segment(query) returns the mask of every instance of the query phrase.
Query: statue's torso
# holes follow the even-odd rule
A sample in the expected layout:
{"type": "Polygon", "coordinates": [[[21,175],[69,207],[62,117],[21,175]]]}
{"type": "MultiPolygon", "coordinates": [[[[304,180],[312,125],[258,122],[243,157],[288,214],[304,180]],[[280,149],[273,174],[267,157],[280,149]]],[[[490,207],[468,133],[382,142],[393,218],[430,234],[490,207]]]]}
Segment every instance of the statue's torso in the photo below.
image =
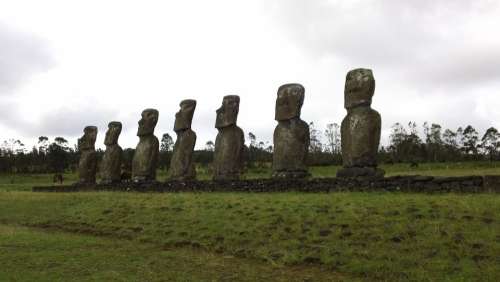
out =
{"type": "Polygon", "coordinates": [[[188,180],[195,179],[196,173],[194,165],[192,161],[192,156],[196,141],[196,136],[195,132],[190,129],[182,131],[177,134],[177,139],[174,148],[172,158],[170,164],[170,175],[172,179],[179,180],[188,180]]]}
{"type": "Polygon", "coordinates": [[[107,146],[101,164],[101,177],[103,181],[119,181],[120,179],[121,171],[122,149],[118,144],[107,146]]]}
{"type": "Polygon", "coordinates": [[[221,179],[228,178],[235,179],[239,178],[243,165],[244,135],[242,129],[234,125],[220,129],[215,141],[214,164],[214,179],[221,179]]]}
{"type": "Polygon", "coordinates": [[[82,183],[95,183],[97,166],[97,158],[96,153],[94,149],[89,149],[91,150],[85,150],[81,151],[81,154],[79,162],[79,181],[82,183]]]}
{"type": "Polygon", "coordinates": [[[360,107],[349,111],[347,115],[342,122],[341,129],[341,139],[343,163],[344,167],[372,167],[376,166],[376,156],[379,144],[381,127],[381,118],[378,112],[368,107],[360,107]]]}
{"type": "Polygon", "coordinates": [[[307,166],[306,162],[309,144],[309,126],[303,121],[299,119],[288,121],[280,121],[275,129],[273,137],[274,148],[273,157],[273,171],[303,171],[307,170],[307,166]]]}
{"type": "Polygon", "coordinates": [[[156,175],[156,168],[158,159],[159,149],[159,142],[156,136],[150,135],[141,138],[136,148],[132,164],[132,177],[144,177],[149,180],[154,180],[156,175]]]}

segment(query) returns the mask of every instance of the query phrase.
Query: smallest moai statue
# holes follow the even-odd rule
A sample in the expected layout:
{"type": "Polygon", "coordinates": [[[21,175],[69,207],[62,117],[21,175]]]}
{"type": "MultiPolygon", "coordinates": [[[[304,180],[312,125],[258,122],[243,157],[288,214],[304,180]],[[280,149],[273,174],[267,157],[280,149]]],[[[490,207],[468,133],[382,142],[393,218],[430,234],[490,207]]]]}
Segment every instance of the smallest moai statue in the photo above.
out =
{"type": "Polygon", "coordinates": [[[92,185],[96,183],[97,159],[95,148],[95,143],[97,135],[98,130],[96,126],[86,126],[84,129],[84,135],[78,139],[78,149],[81,155],[80,156],[78,172],[79,172],[79,179],[78,184],[87,185],[92,185]]]}
{"type": "Polygon", "coordinates": [[[132,163],[132,181],[137,183],[152,182],[156,181],[156,170],[158,162],[159,148],[159,143],[158,139],[154,134],[154,130],[159,118],[159,112],[155,109],[146,109],[141,113],[141,118],[138,123],[138,128],[137,135],[139,138],[139,142],[136,148],[132,163]]]}
{"type": "Polygon", "coordinates": [[[304,178],[310,175],[307,170],[307,164],[306,162],[310,140],[309,127],[307,123],[300,119],[301,109],[304,100],[305,88],[299,84],[285,84],[278,89],[275,113],[275,118],[278,123],[275,129],[273,137],[274,148],[273,157],[273,172],[272,176],[275,178],[304,178]]]}
{"type": "Polygon", "coordinates": [[[345,104],[347,115],[343,120],[341,126],[341,142],[343,166],[337,173],[337,177],[383,177],[384,173],[382,169],[377,168],[377,153],[380,141],[381,125],[381,117],[379,113],[371,108],[372,99],[375,89],[375,81],[372,70],[359,68],[349,71],[346,78],[344,94],[345,104]]]}
{"type": "Polygon", "coordinates": [[[215,144],[214,161],[214,173],[213,180],[239,180],[243,167],[244,141],[244,133],[242,129],[236,125],[239,108],[240,98],[236,95],[229,95],[224,97],[221,107],[216,112],[217,116],[215,126],[218,130],[215,144]]]}
{"type": "Polygon", "coordinates": [[[118,139],[122,130],[122,126],[121,122],[113,121],[108,124],[108,129],[106,133],[104,143],[106,148],[101,164],[101,183],[104,184],[121,183],[121,174],[122,152],[122,148],[118,144],[118,139]]]}
{"type": "Polygon", "coordinates": [[[196,142],[196,133],[191,129],[191,125],[197,101],[188,99],[180,102],[180,110],[176,113],[175,118],[174,130],[178,136],[174,146],[173,153],[170,164],[170,179],[180,181],[194,180],[196,177],[196,172],[194,164],[192,160],[193,153],[196,142]]]}

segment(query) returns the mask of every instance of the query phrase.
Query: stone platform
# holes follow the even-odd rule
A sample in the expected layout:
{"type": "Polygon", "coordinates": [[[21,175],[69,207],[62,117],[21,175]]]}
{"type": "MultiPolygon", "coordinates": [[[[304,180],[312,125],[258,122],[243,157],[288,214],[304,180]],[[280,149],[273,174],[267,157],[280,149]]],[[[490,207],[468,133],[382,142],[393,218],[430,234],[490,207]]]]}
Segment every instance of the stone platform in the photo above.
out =
{"type": "Polygon", "coordinates": [[[73,192],[96,191],[111,191],[124,192],[128,191],[139,192],[294,192],[405,192],[428,193],[446,193],[450,192],[461,193],[500,193],[500,175],[480,176],[442,177],[422,176],[417,175],[413,176],[396,176],[381,178],[324,178],[298,179],[258,179],[231,181],[188,181],[184,182],[176,181],[141,183],[124,182],[117,184],[73,185],[39,186],[33,187],[32,192],[73,192]]]}

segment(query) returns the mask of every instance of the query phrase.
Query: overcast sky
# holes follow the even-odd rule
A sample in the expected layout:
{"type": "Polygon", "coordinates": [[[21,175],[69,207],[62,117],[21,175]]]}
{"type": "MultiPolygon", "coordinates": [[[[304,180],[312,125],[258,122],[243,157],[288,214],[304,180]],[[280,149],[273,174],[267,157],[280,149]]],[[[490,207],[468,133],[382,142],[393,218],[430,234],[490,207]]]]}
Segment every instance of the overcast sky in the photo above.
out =
{"type": "Polygon", "coordinates": [[[216,139],[215,110],[220,106],[223,95],[236,94],[241,96],[239,125],[246,133],[253,132],[259,140],[272,140],[276,91],[280,85],[292,82],[302,83],[307,90],[301,118],[323,130],[327,123],[340,122],[345,114],[343,107],[343,91],[346,72],[357,67],[372,68],[377,84],[372,107],[382,114],[383,139],[386,143],[391,125],[396,122],[416,121],[420,125],[425,121],[439,123],[446,129],[471,124],[482,133],[489,126],[500,127],[500,1],[430,0],[409,1],[393,0],[278,0],[120,1],[17,0],[0,3],[0,139],[17,138],[32,146],[40,135],[65,137],[73,143],[87,125],[96,125],[99,129],[97,144],[101,148],[108,121],[121,120],[124,128],[120,140],[122,147],[136,147],[137,122],[143,109],[151,107],[160,110],[160,119],[155,132],[158,137],[167,132],[173,136],[174,115],[182,99],[191,98],[198,101],[192,127],[198,134],[198,148],[204,147],[206,141],[216,139]]]}

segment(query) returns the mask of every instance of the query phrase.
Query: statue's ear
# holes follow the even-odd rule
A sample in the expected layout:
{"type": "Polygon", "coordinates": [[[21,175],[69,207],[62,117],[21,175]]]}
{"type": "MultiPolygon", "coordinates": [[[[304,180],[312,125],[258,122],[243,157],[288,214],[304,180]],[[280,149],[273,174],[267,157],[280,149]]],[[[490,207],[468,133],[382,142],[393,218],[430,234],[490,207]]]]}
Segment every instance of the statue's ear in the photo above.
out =
{"type": "Polygon", "coordinates": [[[374,94],[376,81],[374,79],[373,82],[372,81],[370,92],[372,93],[372,97],[374,94]]]}

